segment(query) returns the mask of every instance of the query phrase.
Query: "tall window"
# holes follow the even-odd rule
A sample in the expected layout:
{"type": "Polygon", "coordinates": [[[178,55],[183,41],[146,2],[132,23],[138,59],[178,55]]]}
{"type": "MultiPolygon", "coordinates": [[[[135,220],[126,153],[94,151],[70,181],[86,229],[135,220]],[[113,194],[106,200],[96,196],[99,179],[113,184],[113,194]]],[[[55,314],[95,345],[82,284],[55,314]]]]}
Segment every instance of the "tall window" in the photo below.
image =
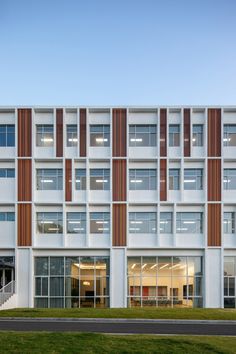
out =
{"type": "Polygon", "coordinates": [[[156,213],[154,212],[130,212],[129,215],[129,232],[132,233],[156,233],[156,213]]]}
{"type": "Polygon", "coordinates": [[[0,146],[11,147],[15,146],[15,125],[0,125],[0,146]]]}
{"type": "Polygon", "coordinates": [[[110,146],[110,126],[108,125],[90,125],[90,146],[104,147],[109,146],[110,146]]]}
{"type": "Polygon", "coordinates": [[[84,212],[68,212],[67,215],[67,233],[85,234],[86,232],[86,213],[84,212]]]}
{"type": "Polygon", "coordinates": [[[91,212],[90,215],[90,233],[95,234],[109,234],[110,232],[110,213],[108,212],[91,212]]]}
{"type": "Polygon", "coordinates": [[[11,222],[15,221],[15,213],[13,212],[0,212],[0,222],[4,222],[6,221],[11,222]]]}
{"type": "Polygon", "coordinates": [[[129,172],[129,189],[132,190],[154,190],[157,188],[157,184],[156,169],[130,169],[129,172]]]}
{"type": "Polygon", "coordinates": [[[227,234],[231,234],[235,232],[235,213],[233,212],[224,212],[224,233],[227,234]]]}
{"type": "Polygon", "coordinates": [[[168,234],[172,233],[173,217],[173,213],[171,212],[160,212],[160,227],[159,229],[160,233],[164,234],[168,234]]]}
{"type": "Polygon", "coordinates": [[[36,171],[37,185],[37,190],[61,190],[63,189],[63,185],[62,178],[63,174],[62,169],[37,169],[36,171]]]}
{"type": "Polygon", "coordinates": [[[75,169],[75,189],[78,190],[86,190],[86,169],[75,169]]]}
{"type": "Polygon", "coordinates": [[[180,125],[169,125],[169,146],[172,147],[176,146],[180,146],[180,125]]]}
{"type": "Polygon", "coordinates": [[[224,257],[224,307],[227,308],[235,308],[236,306],[236,290],[235,286],[236,280],[236,257],[224,257]]]}
{"type": "Polygon", "coordinates": [[[0,168],[0,178],[15,178],[15,169],[13,168],[0,168]]]}
{"type": "Polygon", "coordinates": [[[179,233],[197,233],[199,234],[203,232],[203,226],[202,228],[203,222],[202,212],[179,212],[177,213],[176,222],[176,232],[179,233]]]}
{"type": "Polygon", "coordinates": [[[77,130],[77,126],[76,124],[74,125],[67,125],[67,146],[70,147],[77,146],[78,140],[77,130]]]}
{"type": "Polygon", "coordinates": [[[187,190],[202,190],[203,188],[203,169],[184,169],[184,189],[187,190]]]}
{"type": "Polygon", "coordinates": [[[39,212],[36,214],[37,218],[37,231],[38,233],[47,234],[59,234],[63,233],[63,224],[62,213],[60,212],[39,212]]]}
{"type": "Polygon", "coordinates": [[[192,127],[192,145],[195,146],[203,146],[203,125],[201,124],[194,124],[192,127]]]}
{"type": "Polygon", "coordinates": [[[224,180],[223,178],[224,185],[224,189],[227,190],[235,190],[236,188],[236,169],[224,169],[224,180]]]}
{"type": "Polygon", "coordinates": [[[224,146],[236,146],[236,125],[234,124],[225,124],[224,127],[224,139],[223,137],[224,146]]]}
{"type": "Polygon", "coordinates": [[[42,147],[49,147],[53,146],[54,139],[53,132],[53,125],[36,125],[36,145],[42,147]]]}
{"type": "Polygon", "coordinates": [[[180,188],[180,169],[169,169],[169,189],[172,190],[179,190],[180,188]]]}
{"type": "Polygon", "coordinates": [[[110,170],[108,169],[90,169],[90,190],[110,190],[110,170]]]}
{"type": "Polygon", "coordinates": [[[155,146],[157,145],[156,138],[156,125],[130,125],[129,128],[129,145],[138,147],[139,146],[155,146]]]}

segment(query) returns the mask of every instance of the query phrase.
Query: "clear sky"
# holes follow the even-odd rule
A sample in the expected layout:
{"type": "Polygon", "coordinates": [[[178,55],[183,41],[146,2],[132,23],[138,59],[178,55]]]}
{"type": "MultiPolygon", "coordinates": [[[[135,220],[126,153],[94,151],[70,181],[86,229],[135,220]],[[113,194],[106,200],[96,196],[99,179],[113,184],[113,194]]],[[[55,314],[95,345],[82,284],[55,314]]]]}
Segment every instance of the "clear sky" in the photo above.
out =
{"type": "Polygon", "coordinates": [[[138,105],[171,105],[198,104],[205,105],[236,104],[236,0],[0,0],[0,105],[7,105],[138,105]]]}

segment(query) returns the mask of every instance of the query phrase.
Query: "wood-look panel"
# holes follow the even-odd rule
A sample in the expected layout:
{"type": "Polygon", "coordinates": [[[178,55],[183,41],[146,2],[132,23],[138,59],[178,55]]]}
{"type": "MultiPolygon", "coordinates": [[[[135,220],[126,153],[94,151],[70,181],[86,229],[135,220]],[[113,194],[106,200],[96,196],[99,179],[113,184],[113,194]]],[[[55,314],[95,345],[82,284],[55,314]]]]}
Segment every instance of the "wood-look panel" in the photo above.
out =
{"type": "Polygon", "coordinates": [[[31,159],[19,159],[18,162],[18,201],[31,201],[32,199],[32,163],[31,159]]]}
{"type": "Polygon", "coordinates": [[[209,159],[208,162],[208,184],[207,182],[208,190],[208,201],[220,201],[221,199],[221,160],[217,159],[209,159]]]}
{"type": "Polygon", "coordinates": [[[126,204],[113,204],[113,228],[112,226],[113,234],[113,246],[126,246],[126,225],[127,221],[126,212],[126,204]]]}
{"type": "Polygon", "coordinates": [[[56,109],[56,156],[58,157],[62,157],[63,155],[63,109],[56,109]]]}
{"type": "Polygon", "coordinates": [[[18,156],[21,157],[31,157],[32,155],[32,110],[30,109],[18,109],[18,156]]]}
{"type": "Polygon", "coordinates": [[[221,155],[221,110],[219,109],[208,109],[208,156],[211,157],[220,157],[221,155]]]}
{"type": "Polygon", "coordinates": [[[190,109],[184,109],[184,156],[189,157],[190,157],[190,145],[191,141],[190,132],[190,109]]]}
{"type": "Polygon", "coordinates": [[[160,109],[160,156],[162,157],[166,157],[167,155],[167,110],[165,109],[160,109]]]}
{"type": "Polygon", "coordinates": [[[80,109],[80,156],[82,157],[86,157],[86,109],[80,109]]]}
{"type": "Polygon", "coordinates": [[[122,160],[118,159],[120,160],[113,160],[113,165],[112,177],[113,179],[112,183],[113,201],[126,201],[126,179],[127,173],[126,164],[126,160],[122,160]]]}
{"type": "Polygon", "coordinates": [[[166,201],[167,199],[167,164],[166,159],[161,159],[160,162],[160,201],[166,201]]]}
{"type": "Polygon", "coordinates": [[[126,109],[120,109],[116,108],[118,109],[113,109],[112,114],[112,118],[113,126],[112,131],[113,129],[112,145],[113,157],[125,157],[126,155],[127,143],[126,139],[127,131],[127,113],[126,109]]]}
{"type": "Polygon", "coordinates": [[[66,159],[65,162],[65,200],[68,201],[72,201],[72,160],[70,159],[66,159]]]}
{"type": "Polygon", "coordinates": [[[221,204],[208,204],[208,246],[221,246],[221,204]]]}
{"type": "Polygon", "coordinates": [[[17,209],[18,213],[17,220],[17,234],[18,246],[31,246],[32,244],[32,208],[31,204],[25,203],[23,204],[18,204],[17,209]]]}

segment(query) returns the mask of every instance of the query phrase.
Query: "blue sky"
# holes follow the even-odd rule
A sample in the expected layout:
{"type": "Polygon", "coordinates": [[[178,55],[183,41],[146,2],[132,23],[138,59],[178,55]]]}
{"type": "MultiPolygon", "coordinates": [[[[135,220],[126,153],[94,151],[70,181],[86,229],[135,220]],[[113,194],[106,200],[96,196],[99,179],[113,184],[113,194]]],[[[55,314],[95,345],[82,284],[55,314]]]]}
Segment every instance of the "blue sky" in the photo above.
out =
{"type": "Polygon", "coordinates": [[[236,0],[74,0],[0,0],[0,105],[171,105],[198,104],[203,105],[236,104],[236,0]]]}

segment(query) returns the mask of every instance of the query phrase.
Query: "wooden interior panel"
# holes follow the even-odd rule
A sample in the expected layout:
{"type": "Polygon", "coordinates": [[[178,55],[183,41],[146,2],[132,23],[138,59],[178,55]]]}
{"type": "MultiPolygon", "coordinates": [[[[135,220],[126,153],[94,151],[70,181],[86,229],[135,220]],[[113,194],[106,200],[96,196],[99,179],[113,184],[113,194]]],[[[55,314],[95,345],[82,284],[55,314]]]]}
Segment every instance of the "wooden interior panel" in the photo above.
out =
{"type": "Polygon", "coordinates": [[[127,134],[127,113],[126,109],[122,109],[116,108],[118,109],[113,109],[112,114],[113,129],[112,145],[113,157],[124,157],[126,156],[127,144],[126,138],[127,134]]]}
{"type": "Polygon", "coordinates": [[[126,226],[127,222],[126,211],[126,204],[113,204],[113,228],[112,226],[113,234],[113,246],[126,246],[126,226]]]}
{"type": "Polygon", "coordinates": [[[56,109],[56,156],[58,157],[62,157],[63,155],[63,109],[56,109]]]}
{"type": "Polygon", "coordinates": [[[31,246],[32,244],[32,208],[31,204],[26,203],[24,204],[18,204],[17,209],[18,214],[17,219],[18,224],[17,225],[17,234],[18,246],[31,246]]]}
{"type": "Polygon", "coordinates": [[[82,157],[86,157],[86,129],[86,109],[80,109],[80,156],[82,157]]]}
{"type": "Polygon", "coordinates": [[[126,166],[126,160],[122,160],[118,159],[120,160],[113,160],[113,167],[112,176],[113,180],[112,183],[113,201],[126,201],[126,178],[127,173],[126,166]]]}
{"type": "Polygon", "coordinates": [[[18,156],[21,157],[31,157],[32,155],[32,110],[30,109],[18,109],[18,156]]]}
{"type": "Polygon", "coordinates": [[[160,162],[160,200],[162,201],[166,201],[167,199],[167,163],[166,159],[161,159],[160,162]]]}
{"type": "Polygon", "coordinates": [[[219,159],[208,159],[208,180],[207,184],[208,188],[208,201],[220,201],[221,199],[221,160],[219,159]]]}
{"type": "Polygon", "coordinates": [[[208,109],[208,156],[211,157],[220,157],[221,155],[221,109],[208,109]]]}
{"type": "Polygon", "coordinates": [[[72,201],[72,160],[70,159],[66,159],[65,162],[65,200],[68,201],[72,201]]]}
{"type": "Polygon", "coordinates": [[[208,246],[221,246],[221,204],[208,204],[208,224],[207,222],[208,228],[208,246]]]}
{"type": "Polygon", "coordinates": [[[160,109],[160,156],[162,157],[166,157],[167,155],[167,110],[165,109],[160,109]]]}
{"type": "Polygon", "coordinates": [[[189,157],[190,157],[190,146],[191,142],[190,131],[191,122],[190,113],[190,109],[184,109],[184,156],[189,157]]]}
{"type": "Polygon", "coordinates": [[[18,201],[31,201],[32,199],[32,163],[31,159],[19,159],[18,162],[18,201]]]}

